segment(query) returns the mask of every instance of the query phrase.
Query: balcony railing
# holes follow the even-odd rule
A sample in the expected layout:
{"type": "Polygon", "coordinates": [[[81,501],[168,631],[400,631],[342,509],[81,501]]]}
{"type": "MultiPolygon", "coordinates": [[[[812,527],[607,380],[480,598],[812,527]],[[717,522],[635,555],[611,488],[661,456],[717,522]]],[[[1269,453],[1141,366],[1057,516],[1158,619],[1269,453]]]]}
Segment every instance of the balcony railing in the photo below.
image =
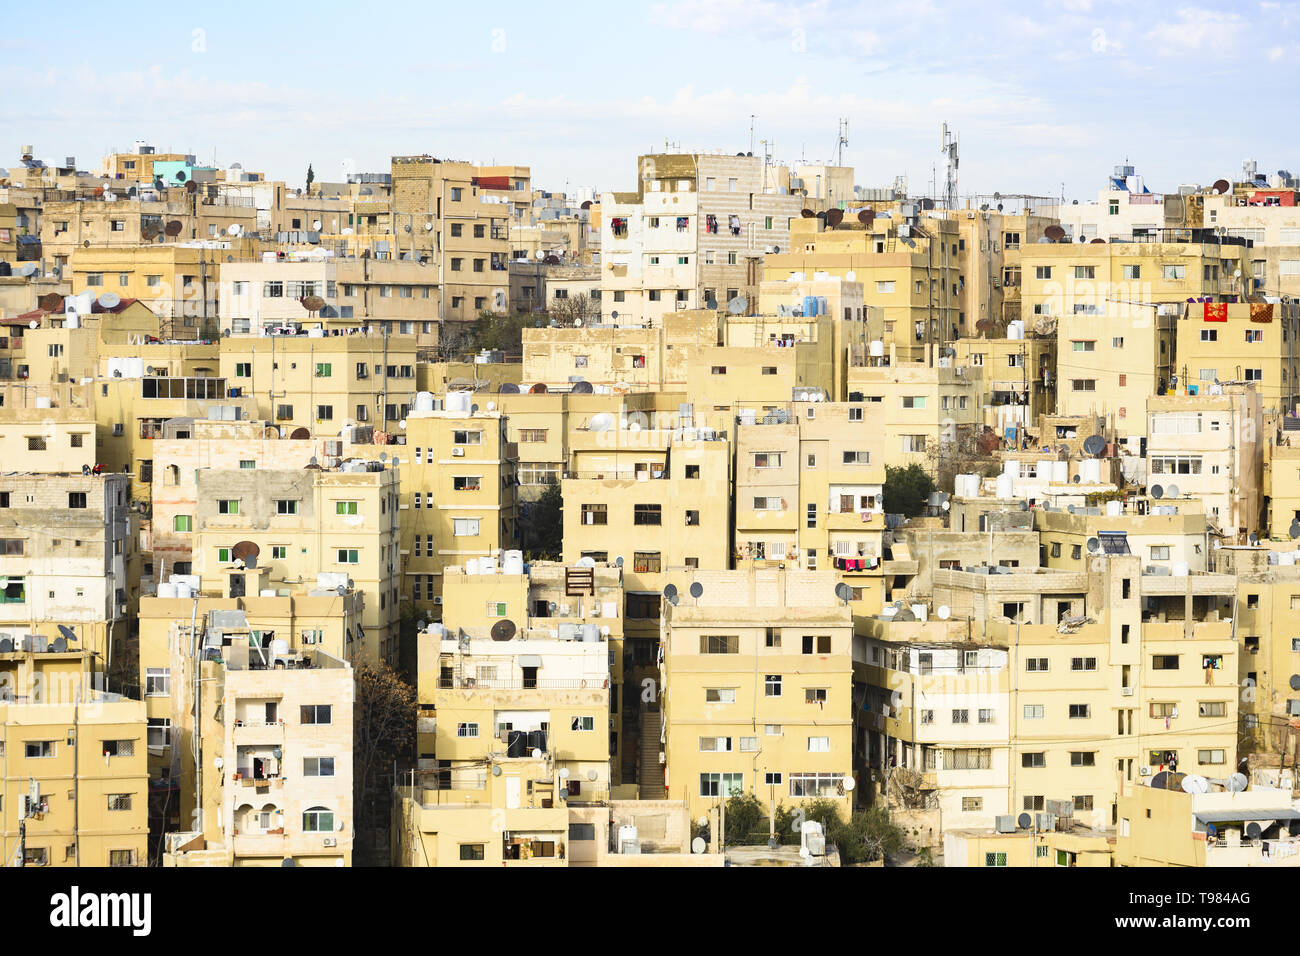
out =
{"type": "Polygon", "coordinates": [[[586,679],[542,679],[530,680],[461,678],[458,685],[455,678],[439,678],[439,689],[488,690],[599,690],[608,688],[608,678],[603,676],[586,679]]]}

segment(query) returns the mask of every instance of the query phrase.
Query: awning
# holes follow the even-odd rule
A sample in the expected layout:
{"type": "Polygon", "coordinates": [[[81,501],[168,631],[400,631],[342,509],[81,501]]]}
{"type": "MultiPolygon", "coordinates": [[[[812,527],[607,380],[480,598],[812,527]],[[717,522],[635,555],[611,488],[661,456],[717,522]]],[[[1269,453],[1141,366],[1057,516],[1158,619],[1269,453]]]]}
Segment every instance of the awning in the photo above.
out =
{"type": "Polygon", "coordinates": [[[521,668],[537,668],[542,666],[542,658],[538,655],[520,655],[518,659],[521,668]]]}
{"type": "Polygon", "coordinates": [[[1198,822],[1206,824],[1226,823],[1230,822],[1245,823],[1255,821],[1287,822],[1300,820],[1300,811],[1292,809],[1262,810],[1241,809],[1243,810],[1208,811],[1195,813],[1195,817],[1198,822]]]}

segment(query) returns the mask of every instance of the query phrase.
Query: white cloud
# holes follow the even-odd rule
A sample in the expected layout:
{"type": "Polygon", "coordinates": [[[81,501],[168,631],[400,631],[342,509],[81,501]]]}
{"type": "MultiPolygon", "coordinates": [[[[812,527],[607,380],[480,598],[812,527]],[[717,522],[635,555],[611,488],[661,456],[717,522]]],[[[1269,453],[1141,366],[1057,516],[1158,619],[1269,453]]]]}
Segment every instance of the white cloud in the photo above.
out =
{"type": "Polygon", "coordinates": [[[1158,23],[1146,34],[1160,56],[1174,56],[1192,53],[1214,46],[1224,50],[1233,46],[1244,26],[1243,22],[1237,14],[1186,6],[1178,10],[1176,20],[1158,23]]]}

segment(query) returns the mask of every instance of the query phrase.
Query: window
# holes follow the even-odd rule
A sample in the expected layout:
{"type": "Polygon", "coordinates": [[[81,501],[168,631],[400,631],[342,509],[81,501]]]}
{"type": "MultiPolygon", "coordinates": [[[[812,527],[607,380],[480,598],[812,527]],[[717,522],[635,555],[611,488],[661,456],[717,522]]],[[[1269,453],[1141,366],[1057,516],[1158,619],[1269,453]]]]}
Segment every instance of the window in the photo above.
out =
{"type": "Polygon", "coordinates": [[[158,750],[168,747],[170,743],[170,735],[171,723],[169,718],[147,718],[147,733],[146,740],[148,748],[158,750]]]}
{"type": "Polygon", "coordinates": [[[463,722],[457,724],[457,738],[477,738],[479,735],[479,728],[477,722],[463,722]]]}
{"type": "Polygon", "coordinates": [[[1007,854],[1004,852],[986,852],[984,867],[1007,867],[1007,854]]]}
{"type": "Polygon", "coordinates": [[[952,724],[969,724],[969,711],[966,709],[952,709],[951,714],[952,724]]]}
{"type": "Polygon", "coordinates": [[[71,509],[87,509],[87,494],[84,492],[70,492],[68,495],[68,507],[71,509]]]}
{"type": "Polygon", "coordinates": [[[1094,279],[1095,275],[1096,267],[1091,265],[1076,265],[1074,268],[1074,279],[1094,279]]]}
{"type": "Polygon", "coordinates": [[[458,445],[478,445],[482,443],[482,431],[474,431],[460,430],[453,432],[453,444],[458,445]]]}
{"type": "Polygon", "coordinates": [[[151,668],[146,668],[146,677],[145,688],[146,696],[168,696],[170,692],[170,670],[166,668],[151,668]]]}
{"type": "Polygon", "coordinates": [[[778,697],[782,696],[782,675],[765,675],[765,696],[770,697],[778,697]]]}
{"type": "Polygon", "coordinates": [[[337,563],[342,564],[359,564],[359,553],[358,549],[337,549],[337,563]]]}
{"type": "Polygon", "coordinates": [[[481,476],[455,476],[453,479],[453,488],[457,491],[477,491],[481,490],[481,476]]]}
{"type": "Polygon", "coordinates": [[[699,635],[700,654],[739,654],[739,635],[699,635]]]}
{"type": "Polygon", "coordinates": [[[301,705],[300,710],[300,723],[304,725],[327,725],[332,723],[332,705],[301,705]]]}
{"type": "Polygon", "coordinates": [[[594,730],[594,718],[591,716],[576,716],[571,719],[571,731],[590,731],[594,730]]]}
{"type": "Polygon", "coordinates": [[[275,502],[277,515],[295,515],[299,513],[299,501],[296,499],[277,499],[275,502]]]}
{"type": "Polygon", "coordinates": [[[1162,276],[1165,281],[1181,281],[1186,279],[1186,267],[1183,265],[1162,265],[1162,276]]]}
{"type": "Polygon", "coordinates": [[[457,518],[453,520],[453,535],[459,537],[477,537],[481,532],[481,519],[477,518],[457,518]]]}
{"type": "Polygon", "coordinates": [[[805,688],[805,703],[816,703],[823,704],[827,702],[828,698],[828,690],[825,688],[805,688]]]}
{"type": "Polygon", "coordinates": [[[336,515],[358,515],[358,501],[342,501],[336,501],[336,515]]]}
{"type": "Polygon", "coordinates": [[[743,773],[700,773],[700,797],[726,797],[743,794],[743,773]]]}
{"type": "Polygon", "coordinates": [[[1152,666],[1154,670],[1175,670],[1179,669],[1179,655],[1153,655],[1153,661],[1152,666]]]}
{"type": "Polygon", "coordinates": [[[102,740],[102,751],[104,756],[112,757],[125,756],[133,756],[135,750],[134,745],[135,741],[131,739],[102,740]]]}
{"type": "Polygon", "coordinates": [[[736,688],[706,688],[706,703],[734,703],[736,699],[736,688]]]}
{"type": "Polygon", "coordinates": [[[831,639],[830,635],[804,635],[802,639],[802,653],[806,655],[819,654],[831,654],[831,639]]]}
{"type": "Polygon", "coordinates": [[[830,750],[828,736],[808,737],[808,752],[817,753],[828,753],[830,750]]]}
{"type": "Polygon", "coordinates": [[[304,832],[318,832],[322,833],[333,832],[335,828],[333,812],[326,808],[317,806],[304,811],[302,828],[304,832]]]}
{"type": "Polygon", "coordinates": [[[1097,671],[1097,659],[1094,657],[1074,657],[1071,662],[1071,671],[1097,671]]]}
{"type": "Polygon", "coordinates": [[[660,504],[634,504],[634,525],[649,525],[658,526],[662,524],[662,513],[660,504]]]}
{"type": "Polygon", "coordinates": [[[1068,715],[1070,719],[1086,719],[1091,717],[1091,704],[1070,704],[1068,715]]]}
{"type": "Polygon", "coordinates": [[[843,464],[856,465],[870,465],[870,451],[845,451],[843,454],[843,464]]]}
{"type": "Polygon", "coordinates": [[[224,515],[235,515],[239,514],[239,500],[235,499],[221,499],[217,501],[218,507],[218,513],[224,515]]]}
{"type": "Polygon", "coordinates": [[[485,844],[479,843],[472,844],[459,844],[459,859],[462,861],[483,861],[485,858],[484,854],[485,844]]]}
{"type": "Polygon", "coordinates": [[[1029,720],[1040,719],[1044,718],[1044,705],[1038,704],[1026,704],[1023,708],[1023,719],[1029,720]]]}
{"type": "Polygon", "coordinates": [[[584,504],[581,509],[582,519],[582,524],[587,525],[607,525],[607,505],[603,504],[584,504]]]}
{"type": "Polygon", "coordinates": [[[595,827],[595,823],[569,823],[568,832],[570,841],[594,841],[596,838],[595,827]]]}
{"type": "Polygon", "coordinates": [[[1197,751],[1198,757],[1198,763],[1202,764],[1219,765],[1226,763],[1226,752],[1222,749],[1205,749],[1197,751]]]}
{"type": "Polygon", "coordinates": [[[1096,765],[1095,760],[1096,756],[1095,752],[1087,751],[1082,752],[1076,751],[1070,751],[1070,767],[1092,767],[1096,765]]]}
{"type": "Polygon", "coordinates": [[[1200,717],[1222,717],[1226,715],[1226,703],[1222,701],[1214,701],[1212,702],[1200,702],[1198,706],[1198,712],[1200,717]]]}
{"type": "Polygon", "coordinates": [[[132,807],[132,794],[128,793],[113,794],[111,793],[107,795],[107,808],[109,812],[126,811],[130,811],[132,807]]]}
{"type": "Polygon", "coordinates": [[[776,452],[754,453],[754,468],[780,468],[782,465],[782,457],[781,453],[776,452]]]}
{"type": "Polygon", "coordinates": [[[55,741],[27,741],[24,746],[24,753],[25,757],[30,759],[45,758],[50,758],[55,756],[55,741]]]}
{"type": "Polygon", "coordinates": [[[1045,767],[1045,752],[1022,752],[1022,767],[1027,768],[1041,769],[1045,767]]]}
{"type": "Polygon", "coordinates": [[[1026,672],[1047,672],[1049,668],[1048,665],[1048,658],[1042,657],[1034,657],[1032,658],[1026,658],[1025,665],[1026,672]]]}

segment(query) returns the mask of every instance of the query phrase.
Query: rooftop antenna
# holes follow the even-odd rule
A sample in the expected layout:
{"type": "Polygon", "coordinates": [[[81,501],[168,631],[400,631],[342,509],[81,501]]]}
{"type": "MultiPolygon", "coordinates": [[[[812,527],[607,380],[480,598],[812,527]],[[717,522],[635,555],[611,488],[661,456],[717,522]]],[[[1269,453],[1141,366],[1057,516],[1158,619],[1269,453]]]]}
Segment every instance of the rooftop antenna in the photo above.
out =
{"type": "Polygon", "coordinates": [[[944,200],[946,209],[954,210],[957,204],[958,160],[958,140],[956,134],[950,131],[946,121],[942,127],[942,137],[941,152],[946,156],[946,176],[944,200]]]}
{"type": "Polygon", "coordinates": [[[848,133],[849,121],[847,117],[839,120],[838,129],[838,136],[836,150],[836,160],[835,164],[837,167],[842,166],[842,156],[843,148],[849,144],[848,133]]]}

